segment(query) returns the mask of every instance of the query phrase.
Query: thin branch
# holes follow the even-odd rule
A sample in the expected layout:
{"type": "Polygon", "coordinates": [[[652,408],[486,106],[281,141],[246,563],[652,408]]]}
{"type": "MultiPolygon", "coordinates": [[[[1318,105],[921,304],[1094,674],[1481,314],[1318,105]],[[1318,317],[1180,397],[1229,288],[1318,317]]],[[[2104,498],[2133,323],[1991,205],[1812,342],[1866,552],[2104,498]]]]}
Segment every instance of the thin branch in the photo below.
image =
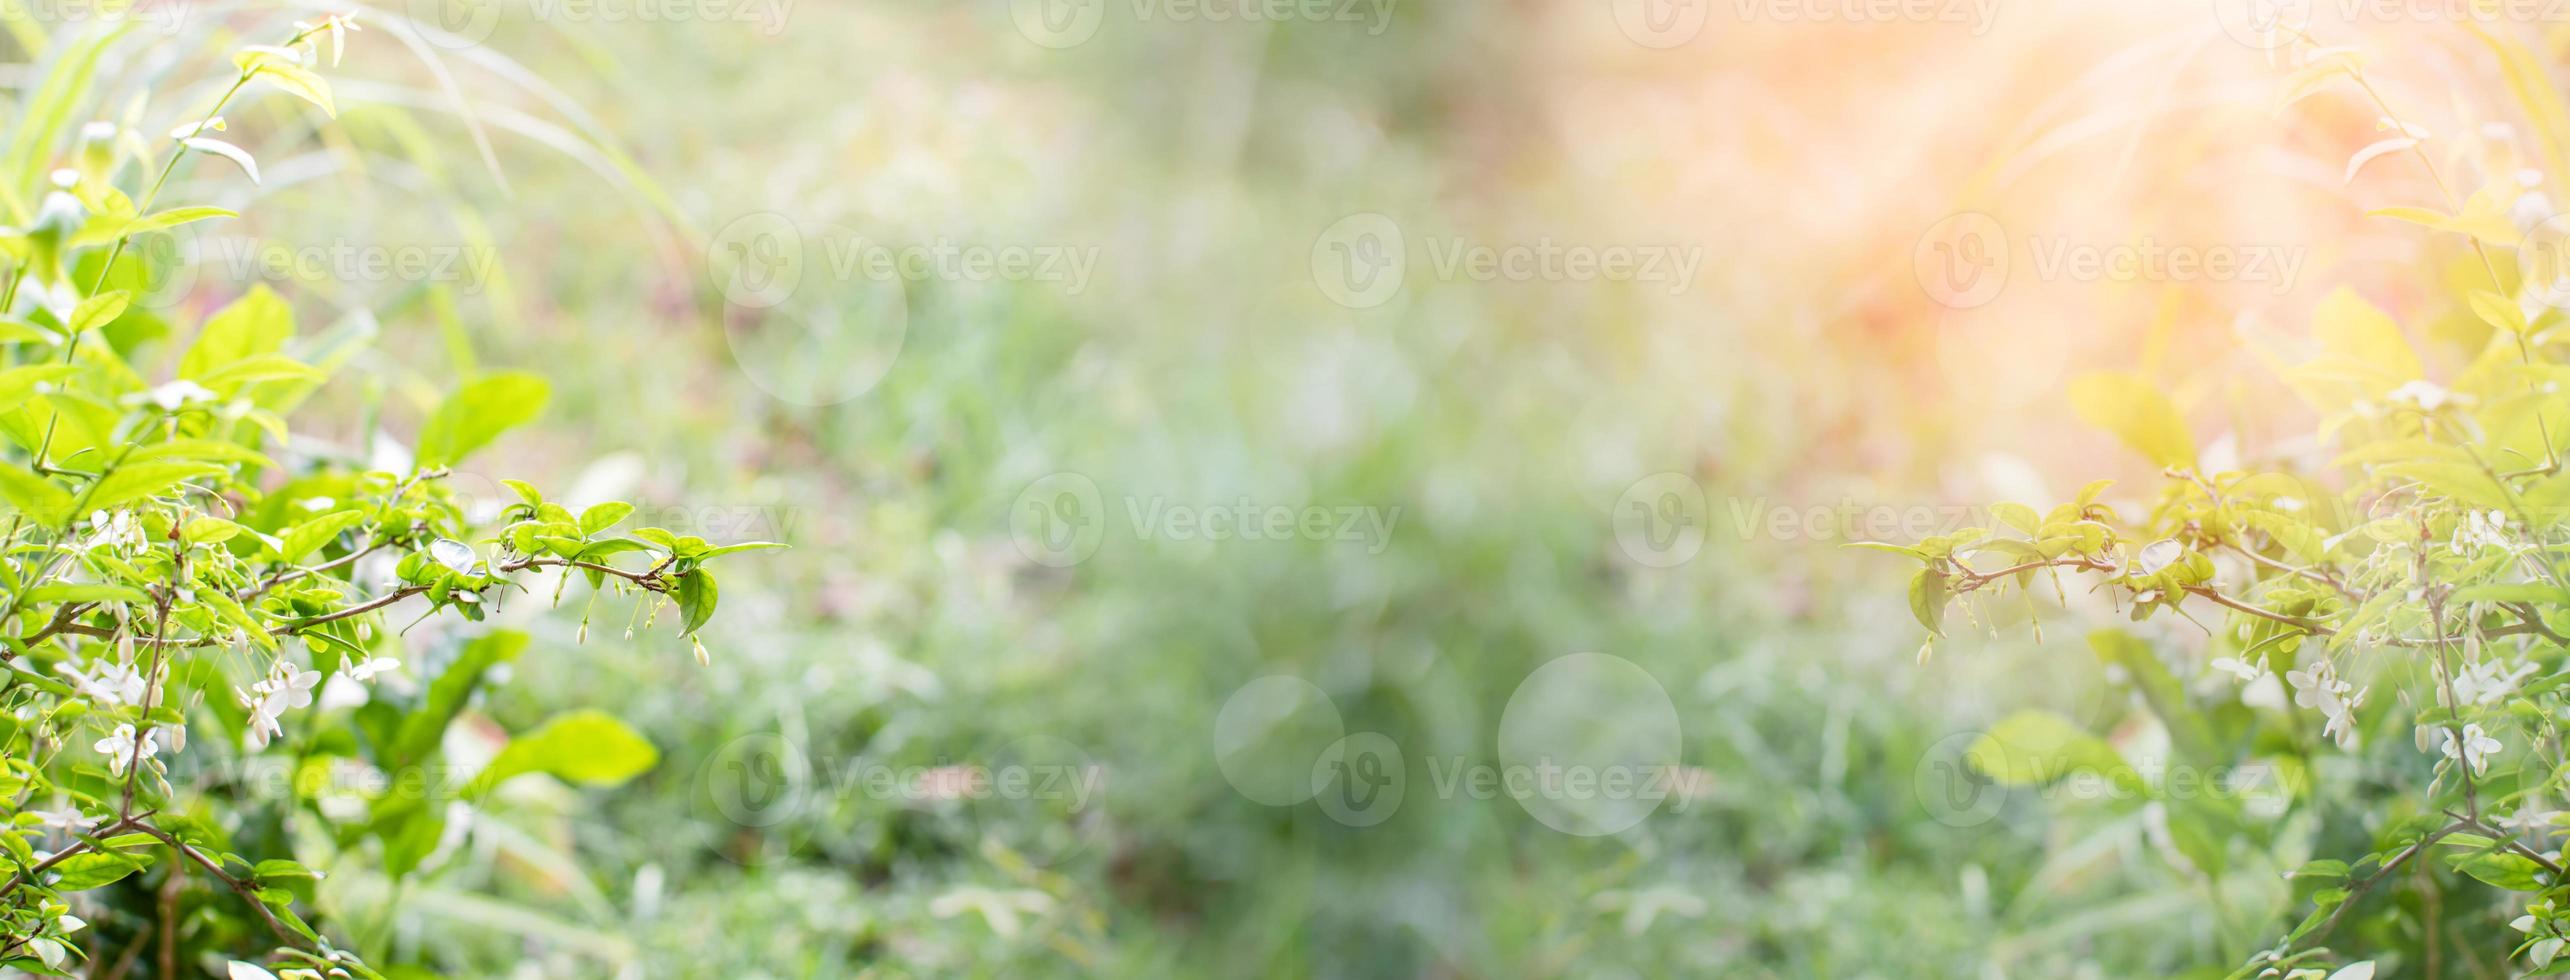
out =
{"type": "Polygon", "coordinates": [[[2475,818],[2455,813],[2449,808],[2442,812],[2464,825],[2466,829],[2470,829],[2503,842],[2510,850],[2538,864],[2557,878],[2564,872],[2560,864],[2531,849],[2518,840],[2515,834],[2494,828],[2475,818]]]}
{"type": "Polygon", "coordinates": [[[133,829],[158,839],[192,861],[229,887],[254,909],[277,936],[288,946],[302,947],[303,942],[299,936],[285,927],[246,881],[225,871],[220,862],[209,858],[166,832],[145,823],[133,823],[133,829]]]}

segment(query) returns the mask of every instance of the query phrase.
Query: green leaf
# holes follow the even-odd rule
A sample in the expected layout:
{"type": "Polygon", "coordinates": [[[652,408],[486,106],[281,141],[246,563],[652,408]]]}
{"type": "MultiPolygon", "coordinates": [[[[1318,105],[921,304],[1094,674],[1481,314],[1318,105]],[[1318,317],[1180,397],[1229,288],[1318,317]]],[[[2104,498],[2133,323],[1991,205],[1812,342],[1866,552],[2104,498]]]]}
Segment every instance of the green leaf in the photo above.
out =
{"type": "Polygon", "coordinates": [[[718,599],[718,586],[709,572],[701,568],[678,578],[675,593],[684,617],[683,632],[691,634],[697,632],[713,613],[718,599]]]}
{"type": "Polygon", "coordinates": [[[2208,876],[2217,879],[2225,874],[2230,841],[2238,835],[2238,819],[2228,800],[2212,793],[2211,792],[2166,793],[2163,803],[2172,843],[2191,864],[2208,876]]]}
{"type": "Polygon", "coordinates": [[[271,60],[256,65],[255,76],[276,83],[278,87],[322,109],[327,115],[335,118],[336,112],[328,83],[318,75],[302,67],[271,60]]]}
{"type": "Polygon", "coordinates": [[[248,358],[277,353],[295,330],[291,306],[262,283],[211,318],[181,360],[178,377],[200,380],[213,371],[248,358]]]}
{"type": "Polygon", "coordinates": [[[594,535],[611,528],[631,514],[635,508],[631,503],[610,501],[594,505],[581,513],[578,523],[584,535],[594,535]]]}
{"type": "Polygon", "coordinates": [[[169,209],[140,218],[128,224],[123,231],[129,235],[164,229],[208,219],[238,217],[237,212],[218,207],[204,206],[188,206],[169,209]]]}
{"type": "Polygon", "coordinates": [[[364,522],[367,516],[361,510],[341,510],[323,514],[287,530],[280,537],[280,560],[289,563],[296,562],[329,542],[348,529],[364,522]]]}
{"type": "Polygon", "coordinates": [[[426,758],[437,749],[442,734],[468,700],[484,673],[495,665],[515,659],[529,642],[526,633],[501,629],[467,644],[452,663],[432,681],[422,706],[404,719],[395,741],[393,757],[398,764],[407,765],[426,758]]]}
{"type": "Polygon", "coordinates": [[[1993,505],[1993,513],[2004,523],[2023,534],[2032,535],[2037,533],[2041,525],[2041,518],[2034,509],[2026,505],[2014,503],[2000,503],[1993,505]]]}
{"type": "Polygon", "coordinates": [[[182,538],[190,544],[220,544],[248,530],[241,525],[226,519],[208,516],[190,519],[182,531],[182,538]]]}
{"type": "Polygon", "coordinates": [[[160,494],[187,480],[223,473],[226,468],[217,464],[171,460],[157,460],[120,466],[100,479],[86,501],[86,506],[97,509],[111,509],[128,502],[160,494]]]}
{"type": "Polygon", "coordinates": [[[2455,591],[2450,601],[2457,603],[2484,602],[2512,603],[2517,602],[2551,605],[2570,605],[2570,592],[2556,586],[2542,583],[2489,583],[2462,587],[2455,591]]]}
{"type": "Polygon", "coordinates": [[[500,482],[514,491],[529,508],[540,508],[545,501],[540,492],[532,485],[519,480],[505,479],[500,482]]]}
{"type": "Polygon", "coordinates": [[[2451,862],[2456,869],[2482,882],[2511,891],[2533,892],[2541,890],[2543,886],[2536,876],[2542,867],[2531,860],[2514,852],[2495,851],[2455,857],[2451,862]]]}
{"type": "Polygon", "coordinates": [[[1945,574],[1934,566],[1922,570],[1913,577],[1909,592],[1910,603],[1914,616],[1932,635],[1942,636],[1941,622],[1944,608],[1951,597],[1945,574]]]}
{"type": "Polygon", "coordinates": [[[72,892],[101,887],[115,882],[142,869],[149,863],[147,858],[115,853],[91,851],[68,857],[54,867],[53,872],[60,876],[53,886],[57,891],[72,892]]]}
{"type": "Polygon", "coordinates": [[[2111,373],[2092,373],[2072,380],[2069,394],[2075,413],[2089,425],[2109,431],[2153,463],[2167,467],[2193,467],[2197,455],[2192,439],[2174,406],[2157,389],[2137,376],[2111,373]]]}
{"type": "Polygon", "coordinates": [[[264,455],[241,444],[205,439],[179,439],[137,447],[128,458],[128,463],[167,458],[242,463],[268,469],[276,469],[278,464],[264,455]]]}
{"type": "Polygon", "coordinates": [[[207,372],[197,380],[206,387],[219,392],[229,391],[242,384],[274,380],[319,381],[327,376],[319,369],[281,354],[261,354],[243,358],[207,372]]]}
{"type": "Polygon", "coordinates": [[[2315,860],[2288,874],[2293,879],[2308,879],[2326,881],[2343,880],[2349,875],[2350,867],[2345,861],[2335,860],[2315,860]]]}
{"type": "Polygon", "coordinates": [[[2129,790],[2141,787],[2137,776],[2109,744],[2054,713],[2026,709],[2006,717],[1977,739],[1965,754],[1975,769],[2007,785],[2042,785],[2082,770],[2102,774],[2129,790]]]}
{"type": "Polygon", "coordinates": [[[2314,313],[2314,333],[2328,353],[2349,359],[2380,372],[2382,377],[2395,383],[2423,377],[2424,367],[2394,319],[2347,287],[2341,287],[2325,297],[2314,313]]]}
{"type": "Polygon", "coordinates": [[[2169,732],[2171,741],[2181,760],[2208,769],[2229,762],[2205,717],[2188,703],[2183,686],[2143,641],[2120,629],[2102,629],[2091,633],[2087,640],[2101,663],[2121,670],[2169,732]]]}
{"type": "Polygon", "coordinates": [[[468,797],[478,799],[503,782],[518,775],[542,771],[570,783],[598,786],[616,786],[651,768],[658,760],[658,753],[648,741],[615,717],[593,709],[557,715],[538,728],[511,741],[466,791],[468,797]]]}
{"type": "Polygon", "coordinates": [[[790,546],[781,543],[760,541],[731,544],[710,549],[698,555],[699,560],[708,560],[725,555],[750,551],[774,549],[783,549],[790,546]]]}
{"type": "Polygon", "coordinates": [[[263,881],[283,879],[319,879],[321,874],[293,860],[279,859],[260,860],[254,867],[253,872],[255,877],[263,881]]]}
{"type": "Polygon", "coordinates": [[[550,387],[541,377],[519,371],[488,376],[465,386],[441,404],[422,430],[417,453],[421,466],[440,466],[453,464],[508,430],[531,420],[540,413],[549,399],[550,387]]]}
{"type": "Polygon", "coordinates": [[[102,583],[68,583],[54,582],[27,591],[24,602],[31,603],[121,602],[142,605],[152,601],[148,594],[132,587],[102,583]]]}
{"type": "Polygon", "coordinates": [[[73,502],[70,494],[45,479],[14,465],[0,465],[0,499],[27,516],[40,526],[59,526],[68,520],[68,514],[73,502]]]}
{"type": "Polygon", "coordinates": [[[2511,334],[2524,334],[2530,326],[2517,302],[2487,291],[2474,291],[2468,298],[2470,307],[2482,320],[2511,334]]]}
{"type": "Polygon", "coordinates": [[[105,326],[123,314],[130,304],[131,294],[123,290],[114,290],[86,298],[77,305],[67,323],[67,332],[77,335],[105,326]]]}
{"type": "Polygon", "coordinates": [[[46,364],[17,367],[0,371],[0,412],[16,409],[36,393],[40,385],[57,384],[83,371],[81,366],[64,364],[46,364]]]}

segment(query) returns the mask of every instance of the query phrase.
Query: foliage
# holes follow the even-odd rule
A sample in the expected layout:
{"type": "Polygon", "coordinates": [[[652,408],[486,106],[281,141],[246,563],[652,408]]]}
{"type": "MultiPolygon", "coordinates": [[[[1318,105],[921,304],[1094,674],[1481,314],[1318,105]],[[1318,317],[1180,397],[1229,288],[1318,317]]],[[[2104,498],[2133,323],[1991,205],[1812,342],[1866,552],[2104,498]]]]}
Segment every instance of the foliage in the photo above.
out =
{"type": "MultiPolygon", "coordinates": [[[[2267,941],[2227,940],[2240,976],[2357,976],[2435,968],[2440,948],[2504,950],[2530,973],[2560,973],[2570,937],[2558,810],[2570,796],[2570,770],[2560,763],[2570,699],[2569,469],[2562,463],[2570,417],[2561,411],[2570,318],[2554,305],[2560,269],[2547,264],[2544,209],[2505,160],[2473,159],[2476,170],[2501,175],[2470,198],[2374,213],[2430,229],[2457,250],[2459,274],[2430,273],[2445,330],[2412,329],[2350,288],[2330,294],[2312,314],[2313,354],[2261,350],[2316,416],[2325,459],[2283,443],[2245,462],[2225,464],[2191,437],[2181,405],[2142,374],[2094,374],[2073,381],[2070,406],[2168,477],[2140,500],[2113,501],[2103,480],[2049,510],[2006,502],[1990,508],[1999,526],[1869,547],[1915,559],[1908,604],[1928,636],[1923,661],[1961,618],[1995,626],[2020,609],[2070,601],[2077,580],[2136,623],[2167,615],[2203,627],[2206,659],[2193,665],[2120,629],[2091,634],[2092,649],[2147,711],[2161,758],[2130,758],[2074,720],[2026,710],[1984,732],[1968,753],[1976,769],[2004,785],[2042,787],[2105,777],[2164,830],[2165,841],[2218,905],[2228,877],[2284,862],[2295,900],[2267,941]],[[2390,914],[2370,912],[2394,892],[2409,892],[2390,914]],[[2183,679],[2203,671],[2224,680],[2210,689],[2183,679]],[[2323,855],[2295,868],[2290,856],[2308,847],[2323,855]]],[[[2400,151],[2443,188],[2438,160],[2368,81],[2356,52],[2296,42],[2280,102],[2288,105],[2335,84],[2359,94],[2399,134],[2355,161],[2400,151]]],[[[2570,121],[2515,42],[2482,33],[2544,147],[2556,148],[2570,121]]],[[[2556,157],[2541,169],[2554,184],[2567,175],[2556,157]]]]}
{"type": "Polygon", "coordinates": [[[534,589],[558,601],[575,576],[600,596],[634,597],[636,622],[670,606],[691,641],[719,602],[712,562],[768,543],[721,544],[654,526],[623,531],[634,505],[603,501],[575,510],[516,480],[495,522],[476,523],[467,498],[443,484],[452,466],[542,410],[550,387],[533,374],[485,374],[450,393],[421,426],[415,452],[364,454],[296,434],[289,421],[355,354],[363,335],[300,332],[288,299],[257,285],[206,319],[182,347],[143,296],[177,269],[147,266],[128,249],[138,237],[234,214],[202,205],[153,210],[175,171],[212,155],[260,179],[251,154],[213,137],[234,98],[272,88],[333,115],[332,88],[315,69],[321,49],[335,64],[356,23],[336,15],[235,54],[230,88],[163,141],[114,122],[70,127],[103,52],[125,41],[117,31],[71,40],[8,139],[15,181],[0,187],[13,227],[0,240],[9,265],[1,304],[0,433],[12,444],[0,475],[7,524],[0,534],[0,794],[10,815],[0,841],[0,965],[54,976],[109,957],[150,954],[168,976],[180,961],[240,977],[278,975],[371,976],[387,937],[313,915],[315,887],[334,858],[358,854],[396,888],[439,849],[453,801],[480,800],[509,778],[538,772],[577,785],[616,786],[657,764],[653,745],[606,712],[569,711],[521,733],[486,763],[466,768],[444,758],[449,726],[518,656],[528,638],[510,629],[408,650],[390,615],[483,622],[534,589]]]}

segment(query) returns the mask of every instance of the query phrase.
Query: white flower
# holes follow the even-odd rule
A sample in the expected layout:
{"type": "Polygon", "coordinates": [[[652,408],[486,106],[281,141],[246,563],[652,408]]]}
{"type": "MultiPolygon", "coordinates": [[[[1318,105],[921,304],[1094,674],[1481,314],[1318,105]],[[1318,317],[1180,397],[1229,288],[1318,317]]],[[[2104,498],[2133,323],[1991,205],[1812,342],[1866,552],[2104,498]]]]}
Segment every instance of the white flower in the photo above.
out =
{"type": "Polygon", "coordinates": [[[2459,739],[2451,729],[2444,730],[2445,737],[2443,753],[2447,758],[2465,761],[2476,775],[2485,773],[2489,757],[2504,749],[2502,743],[2486,734],[2478,724],[2467,724],[2463,728],[2459,739]]]}
{"type": "Polygon", "coordinates": [[[2224,657],[2213,660],[2210,664],[2211,668],[2231,674],[2239,681],[2243,683],[2253,682],[2267,674],[2264,667],[2231,657],[2224,657]]]}
{"type": "Polygon", "coordinates": [[[2509,532],[2509,520],[2503,512],[2494,509],[2487,511],[2470,511],[2463,522],[2457,525],[2449,546],[2454,551],[2475,551],[2487,547],[2506,549],[2514,547],[2509,532]]]}
{"type": "Polygon", "coordinates": [[[2397,402],[2406,402],[2425,412],[2433,412],[2451,400],[2451,393],[2441,385],[2423,379],[2408,382],[2396,388],[2388,394],[2388,398],[2397,402]]]}
{"type": "Polygon", "coordinates": [[[112,514],[98,510],[89,517],[92,535],[81,547],[87,548],[108,547],[119,553],[128,553],[142,550],[148,547],[145,530],[137,517],[129,511],[118,511],[112,514]]]}
{"type": "Polygon", "coordinates": [[[370,683],[379,675],[399,668],[400,663],[399,659],[388,657],[375,657],[360,663],[350,665],[347,669],[348,675],[359,681],[370,683]]]}
{"type": "Polygon", "coordinates": [[[139,672],[123,664],[108,662],[98,665],[93,672],[68,663],[58,663],[55,669],[72,680],[76,689],[84,695],[107,706],[139,704],[145,699],[148,689],[147,681],[139,672]]]}
{"type": "Polygon", "coordinates": [[[283,733],[278,718],[283,709],[281,703],[272,695],[265,695],[251,704],[244,734],[244,743],[247,750],[255,752],[264,749],[273,737],[283,733]]]}
{"type": "Polygon", "coordinates": [[[2535,671],[2536,665],[2529,663],[2520,665],[2516,671],[2503,674],[2499,665],[2494,660],[2465,664],[2452,680],[2454,698],[2466,704],[2475,705],[2490,704],[2514,692],[2516,685],[2535,671]]]}
{"type": "Polygon", "coordinates": [[[192,380],[178,379],[155,387],[147,393],[146,400],[167,412],[175,412],[190,404],[214,400],[218,397],[215,393],[192,380]]]}
{"type": "Polygon", "coordinates": [[[27,811],[30,816],[36,817],[41,825],[74,832],[85,830],[94,825],[95,821],[79,812],[76,807],[66,806],[60,809],[52,811],[34,810],[27,811]]]}
{"type": "Polygon", "coordinates": [[[315,690],[323,678],[320,672],[301,670],[280,660],[271,678],[254,685],[254,690],[283,698],[283,708],[303,708],[312,705],[315,690]]]}
{"type": "Polygon", "coordinates": [[[2369,689],[2359,689],[2337,677],[2330,662],[2324,659],[2315,662],[2309,670],[2288,671],[2286,678],[2295,691],[2295,704],[2319,710],[2327,720],[2323,734],[2333,738],[2342,750],[2354,748],[2357,738],[2354,713],[2363,703],[2369,689]]]}
{"type": "Polygon", "coordinates": [[[2327,720],[2323,730],[2324,737],[2332,737],[2342,751],[2355,749],[2358,739],[2354,711],[2361,706],[2368,691],[2360,690],[2341,702],[2336,710],[2327,712],[2327,720]]]}
{"type": "Polygon", "coordinates": [[[92,748],[108,757],[111,774],[121,775],[129,761],[137,758],[147,760],[156,756],[158,751],[154,733],[147,730],[141,734],[138,753],[136,734],[133,724],[119,724],[108,737],[98,740],[92,748]]]}
{"type": "Polygon", "coordinates": [[[278,720],[287,708],[287,696],[275,680],[260,682],[252,686],[250,693],[240,695],[241,702],[249,711],[243,740],[248,750],[257,751],[266,747],[274,736],[283,733],[278,720]]]}

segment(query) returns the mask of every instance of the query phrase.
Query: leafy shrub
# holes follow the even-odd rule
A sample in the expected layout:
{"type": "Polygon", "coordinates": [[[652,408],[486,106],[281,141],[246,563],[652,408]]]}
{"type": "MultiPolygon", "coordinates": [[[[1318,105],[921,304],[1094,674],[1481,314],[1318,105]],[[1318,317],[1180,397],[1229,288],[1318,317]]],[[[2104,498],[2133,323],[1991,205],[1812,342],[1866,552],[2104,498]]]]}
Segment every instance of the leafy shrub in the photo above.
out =
{"type": "MultiPolygon", "coordinates": [[[[2141,375],[2098,374],[2073,382],[2072,408],[2163,470],[2169,481],[2136,506],[2109,504],[2103,480],[2049,511],[2003,502],[1991,511],[2000,524],[1904,544],[1864,544],[1918,560],[1909,600],[1933,647],[1959,611],[1989,623],[2046,598],[2067,604],[2076,575],[2136,623],[2169,614],[2203,627],[2205,659],[2182,668],[2129,632],[2107,629],[2088,638],[2100,660],[2119,673],[2166,739],[2166,766],[2143,765],[2065,717],[2027,710],[2000,721],[1968,751],[1975,768],[2002,783],[2026,786],[2099,779],[2165,822],[2165,841],[2214,890],[2248,858],[2285,871],[2295,893],[2273,944],[2250,948],[2232,976],[2371,976],[2378,963],[2436,962],[2440,942],[2487,945],[2506,935],[2527,970],[2559,973],[2570,929],[2555,810],[2570,792],[2570,770],[2560,765],[2570,592],[2561,557],[2570,521],[2570,473],[2563,465],[2563,313],[2549,304],[2562,270],[2545,265],[2543,201],[2500,161],[2472,160],[2494,179],[2470,198],[2375,213],[2429,228],[2460,246],[2457,276],[2432,275],[2451,349],[2415,347],[2393,316],[2345,288],[2320,303],[2311,329],[2319,354],[2282,370],[2282,380],[2314,410],[2332,459],[2305,466],[2287,449],[2235,467],[2208,465],[2176,403],[2141,375]],[[2387,916],[2365,914],[2369,897],[2406,888],[2420,896],[2387,916]],[[2351,933],[2372,958],[2348,964],[2323,944],[2351,933]],[[2491,887],[2449,892],[2439,874],[2467,876],[2491,887]],[[2181,671],[2222,680],[2190,685],[2181,671]]],[[[2357,159],[2401,153],[2446,187],[2438,162],[2368,81],[2354,52],[2298,42],[2284,103],[2350,81],[2395,133],[2357,159]]],[[[2527,51],[2482,33],[2533,126],[2552,180],[2561,178],[2570,120],[2527,51]]]]}
{"type": "Polygon", "coordinates": [[[670,606],[691,639],[714,612],[719,592],[710,561],[769,543],[718,545],[656,527],[617,532],[635,508],[610,501],[575,512],[520,481],[495,523],[477,528],[459,494],[440,483],[449,467],[540,412],[550,389],[533,374],[493,373],[460,386],[426,420],[400,468],[376,468],[342,448],[293,437],[289,419],[354,353],[343,334],[301,335],[287,300],[257,286],[208,318],[183,347],[158,342],[156,314],[134,299],[158,284],[129,249],[138,236],[235,214],[202,205],[153,210],[174,171],[215,155],[257,180],[256,160],[219,139],[225,107],[245,92],[273,88],[334,114],[331,87],[314,69],[325,42],[334,63],[356,24],[336,15],[235,54],[232,84],[208,111],[160,141],[110,122],[71,128],[93,70],[120,32],[68,43],[9,140],[27,183],[0,197],[17,226],[0,236],[8,277],[0,302],[0,431],[10,445],[0,472],[6,531],[0,533],[0,791],[10,816],[0,838],[0,966],[50,975],[152,949],[163,976],[183,961],[243,976],[287,975],[380,976],[359,957],[385,942],[309,916],[322,857],[356,856],[397,885],[441,846],[450,801],[476,801],[513,776],[539,771],[576,784],[615,785],[654,765],[655,748],[610,715],[567,712],[517,736],[463,780],[441,753],[447,728],[527,641],[521,633],[491,630],[451,649],[405,650],[386,616],[397,611],[480,622],[545,572],[556,603],[575,572],[599,596],[633,596],[638,623],[670,606]],[[382,683],[409,670],[424,684],[382,683]],[[62,167],[42,166],[69,139],[62,167]]]}

